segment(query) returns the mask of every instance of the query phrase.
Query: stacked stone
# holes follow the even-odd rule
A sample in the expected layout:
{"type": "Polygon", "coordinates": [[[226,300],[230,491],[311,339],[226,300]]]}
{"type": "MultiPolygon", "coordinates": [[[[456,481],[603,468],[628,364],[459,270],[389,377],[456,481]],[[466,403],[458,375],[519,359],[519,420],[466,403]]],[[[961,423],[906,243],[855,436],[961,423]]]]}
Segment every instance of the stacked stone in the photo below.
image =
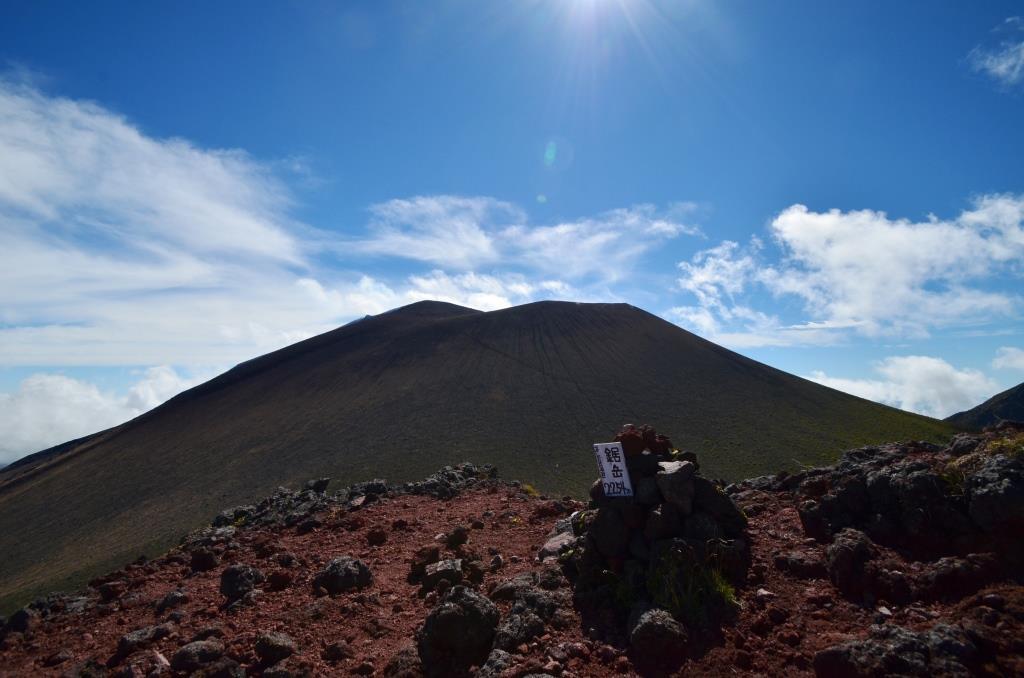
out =
{"type": "MultiPolygon", "coordinates": [[[[749,549],[743,535],[747,520],[735,503],[715,484],[700,475],[696,454],[675,450],[670,440],[649,428],[626,425],[615,438],[621,445],[634,492],[634,497],[606,497],[600,479],[591,487],[591,509],[574,517],[574,532],[582,537],[582,548],[575,548],[571,558],[577,574],[576,591],[583,604],[601,606],[628,617],[626,632],[637,657],[646,661],[678,661],[685,651],[689,625],[697,623],[684,617],[694,604],[708,604],[713,595],[682,603],[690,608],[663,609],[679,596],[658,596],[667,587],[674,591],[691,591],[715,580],[711,573],[738,584],[744,579],[749,562],[749,549]],[[687,577],[699,579],[701,583],[685,581],[687,577]]],[[[721,611],[699,612],[706,621],[720,615],[721,611]]]]}
{"type": "Polygon", "coordinates": [[[674,449],[670,440],[649,428],[626,425],[614,439],[621,444],[634,491],[634,497],[604,497],[602,481],[596,481],[591,490],[592,506],[597,509],[587,530],[587,543],[604,558],[610,570],[620,573],[630,560],[647,564],[661,541],[681,539],[700,552],[713,548],[745,553],[747,546],[741,538],[747,519],[733,501],[714,483],[700,475],[696,455],[691,452],[680,452],[674,449]]]}

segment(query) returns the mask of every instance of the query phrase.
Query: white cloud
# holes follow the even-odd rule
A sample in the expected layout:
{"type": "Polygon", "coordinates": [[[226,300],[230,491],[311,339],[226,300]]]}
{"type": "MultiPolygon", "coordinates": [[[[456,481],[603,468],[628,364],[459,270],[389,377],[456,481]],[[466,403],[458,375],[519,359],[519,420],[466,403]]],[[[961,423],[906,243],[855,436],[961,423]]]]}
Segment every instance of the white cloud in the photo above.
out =
{"type": "Polygon", "coordinates": [[[922,337],[935,328],[976,324],[1014,315],[1020,305],[1020,295],[988,284],[1000,274],[1019,275],[1024,252],[1024,196],[992,195],[977,198],[972,207],[949,221],[933,217],[921,222],[889,218],[885,213],[871,210],[813,212],[801,204],[785,209],[772,221],[769,229],[782,254],[775,265],[764,262],[763,246],[755,237],[747,248],[730,241],[697,253],[689,262],[680,262],[679,287],[695,296],[698,307],[680,307],[675,316],[691,323],[706,335],[735,346],[782,345],[835,342],[852,332],[860,335],[922,337]],[[790,324],[751,309],[748,297],[756,289],[767,290],[777,297],[793,296],[801,300],[810,319],[790,324]]]}
{"type": "Polygon", "coordinates": [[[183,377],[170,367],[159,366],[147,369],[139,380],[124,395],[102,392],[95,385],[59,374],[39,373],[25,378],[14,393],[0,393],[0,460],[0,464],[9,463],[24,455],[120,424],[156,406],[182,391],[202,381],[205,377],[183,377]]]}
{"type": "Polygon", "coordinates": [[[861,397],[937,418],[943,418],[978,405],[996,392],[998,386],[982,372],[970,369],[958,369],[940,358],[924,356],[896,356],[886,358],[875,365],[874,370],[881,379],[847,379],[830,377],[821,371],[814,371],[807,379],[861,397]]]}
{"type": "Polygon", "coordinates": [[[996,356],[992,362],[992,367],[998,369],[1024,370],[1024,350],[1014,347],[1000,347],[997,352],[996,356]]]}
{"type": "Polygon", "coordinates": [[[885,213],[871,210],[814,212],[802,205],[794,205],[778,215],[771,224],[772,234],[785,255],[780,265],[762,269],[757,278],[776,294],[793,294],[803,299],[809,312],[830,323],[855,325],[861,333],[871,335],[927,336],[929,328],[967,324],[1011,313],[1019,300],[1010,294],[983,289],[971,283],[992,276],[1024,255],[1024,196],[992,195],[976,200],[973,208],[946,222],[933,217],[923,222],[889,218],[885,213]]]}
{"type": "MultiPolygon", "coordinates": [[[[330,329],[348,320],[434,295],[491,308],[558,294],[578,294],[555,275],[532,276],[429,273],[386,281],[360,272],[318,269],[315,255],[337,237],[296,222],[288,215],[293,202],[287,185],[271,171],[282,162],[261,163],[238,151],[201,149],[180,139],[156,139],[146,135],[123,118],[95,104],[48,96],[28,86],[0,80],[0,354],[4,365],[60,365],[231,364],[330,329]]],[[[524,219],[518,208],[492,199],[439,196],[386,202],[371,209],[379,251],[448,262],[457,268],[491,261],[506,245],[500,233],[524,219]]],[[[641,224],[659,231],[672,225],[652,214],[641,224]]],[[[285,160],[288,170],[301,161],[285,160]]]]}
{"type": "Polygon", "coordinates": [[[348,245],[358,252],[406,258],[462,269],[467,269],[498,260],[499,254],[493,233],[493,229],[516,224],[526,219],[525,215],[512,204],[486,197],[420,196],[409,199],[396,199],[374,205],[370,209],[373,216],[370,226],[372,237],[348,245]]]}
{"type": "Polygon", "coordinates": [[[1024,20],[1020,17],[1009,17],[1001,26],[996,29],[997,33],[1009,34],[1014,37],[1003,40],[996,46],[979,46],[973,49],[968,56],[968,60],[975,71],[986,74],[1004,86],[1014,86],[1024,82],[1024,39],[1020,38],[1021,31],[1024,31],[1024,20]]]}
{"type": "Polygon", "coordinates": [[[342,243],[339,252],[399,257],[462,270],[469,270],[485,264],[515,264],[525,269],[577,279],[591,276],[607,282],[622,279],[644,254],[660,243],[683,234],[698,235],[700,229],[683,221],[698,209],[693,203],[675,203],[662,212],[649,203],[613,210],[592,217],[546,225],[530,225],[524,211],[514,205],[491,198],[439,195],[393,200],[372,206],[369,238],[342,243]]]}

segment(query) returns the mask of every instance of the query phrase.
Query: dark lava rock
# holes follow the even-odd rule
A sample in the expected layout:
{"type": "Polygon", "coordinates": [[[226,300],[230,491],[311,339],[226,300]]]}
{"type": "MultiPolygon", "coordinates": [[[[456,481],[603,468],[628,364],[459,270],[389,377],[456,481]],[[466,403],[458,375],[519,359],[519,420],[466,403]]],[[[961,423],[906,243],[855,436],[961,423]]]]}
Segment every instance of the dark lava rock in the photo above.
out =
{"type": "Polygon", "coordinates": [[[156,613],[159,615],[168,610],[181,606],[189,600],[188,595],[180,589],[169,591],[160,601],[156,607],[156,613]]]}
{"type": "Polygon", "coordinates": [[[414,583],[420,580],[424,576],[427,566],[440,560],[440,548],[435,545],[428,545],[417,550],[412,559],[408,579],[409,583],[414,583]]]}
{"type": "Polygon", "coordinates": [[[863,532],[850,528],[846,528],[837,534],[832,543],[828,548],[826,560],[829,576],[838,589],[846,595],[856,597],[863,593],[863,568],[865,563],[874,558],[876,552],[869,538],[863,532]]]}
{"type": "Polygon", "coordinates": [[[808,551],[797,550],[776,554],[773,560],[776,567],[782,571],[799,578],[825,578],[828,574],[825,562],[817,554],[808,551]]]}
{"type": "Polygon", "coordinates": [[[220,658],[224,653],[224,645],[218,640],[201,640],[188,643],[175,652],[171,661],[171,668],[176,671],[187,672],[195,671],[208,664],[220,658]]]}
{"type": "Polygon", "coordinates": [[[323,477],[321,478],[313,479],[306,482],[303,488],[318,493],[325,493],[332,479],[328,477],[323,477]]]}
{"type": "Polygon", "coordinates": [[[747,527],[747,519],[733,500],[717,485],[701,476],[695,476],[693,479],[694,491],[693,505],[712,515],[728,536],[737,536],[747,527]]]}
{"type": "Polygon", "coordinates": [[[423,678],[423,667],[415,646],[409,643],[398,650],[382,671],[384,678],[423,678]]]}
{"type": "Polygon", "coordinates": [[[512,667],[516,664],[516,660],[512,655],[505,651],[500,649],[494,649],[489,654],[485,663],[480,668],[476,674],[476,678],[503,678],[512,667]]]}
{"type": "Polygon", "coordinates": [[[674,619],[670,613],[660,608],[653,608],[638,612],[630,625],[629,640],[634,661],[638,666],[650,668],[674,669],[685,659],[688,643],[688,635],[684,626],[674,619]]]}
{"type": "Polygon", "coordinates": [[[331,595],[342,593],[352,589],[362,589],[372,584],[373,576],[366,564],[362,561],[348,556],[332,559],[328,564],[315,578],[313,582],[314,589],[321,588],[331,595]]]}
{"type": "Polygon", "coordinates": [[[468,542],[470,533],[470,529],[464,526],[456,526],[446,537],[446,546],[451,549],[454,549],[468,542]]]}
{"type": "Polygon", "coordinates": [[[499,611],[491,601],[481,595],[461,586],[455,586],[443,597],[439,605],[431,611],[418,634],[418,649],[426,674],[430,676],[467,675],[470,666],[483,664],[491,649],[499,619],[499,611]]]}
{"type": "Polygon", "coordinates": [[[117,651],[118,655],[122,657],[126,657],[137,650],[146,648],[152,643],[167,636],[173,631],[169,624],[160,624],[160,625],[145,627],[135,630],[121,637],[118,642],[117,651]]]}
{"type": "Polygon", "coordinates": [[[665,501],[675,506],[685,516],[691,512],[695,493],[694,479],[696,472],[696,465],[688,461],[659,462],[656,478],[657,488],[665,501]]]}
{"type": "Polygon", "coordinates": [[[322,655],[325,660],[333,662],[356,657],[355,650],[346,641],[342,640],[330,644],[324,650],[322,655]]]}
{"type": "Polygon", "coordinates": [[[543,620],[521,603],[518,603],[510,612],[497,628],[493,646],[507,651],[511,651],[521,644],[529,641],[543,634],[545,628],[543,620]]]}
{"type": "Polygon", "coordinates": [[[296,642],[289,636],[282,633],[271,632],[260,634],[257,638],[254,647],[255,652],[262,662],[266,664],[274,664],[288,657],[297,652],[296,642]]]}
{"type": "Polygon", "coordinates": [[[366,537],[368,545],[373,546],[379,546],[385,544],[388,538],[387,532],[383,529],[379,528],[375,528],[368,531],[366,537]]]}
{"type": "Polygon", "coordinates": [[[193,572],[202,572],[211,570],[215,568],[219,565],[219,558],[215,552],[208,548],[203,547],[192,551],[190,558],[190,567],[193,572]]]}
{"type": "Polygon", "coordinates": [[[260,570],[252,566],[241,564],[236,564],[227,568],[222,572],[220,582],[220,593],[226,597],[229,603],[240,599],[247,594],[256,589],[257,585],[263,582],[265,578],[260,570]]]}
{"type": "Polygon", "coordinates": [[[127,583],[123,580],[114,580],[103,583],[99,586],[98,591],[103,602],[109,602],[121,597],[127,588],[127,583]]]}
{"type": "Polygon", "coordinates": [[[970,676],[972,672],[969,667],[978,651],[972,642],[961,630],[941,624],[926,632],[915,632],[896,626],[871,626],[869,638],[831,647],[816,654],[812,663],[817,676],[839,678],[870,676],[970,676]]]}
{"type": "Polygon", "coordinates": [[[1008,538],[1024,536],[1024,459],[997,455],[987,459],[979,470],[965,480],[965,490],[968,501],[968,515],[983,530],[990,533],[1002,533],[1008,538]]]}
{"type": "Polygon", "coordinates": [[[448,559],[427,565],[422,583],[424,590],[428,591],[434,589],[440,581],[446,580],[451,584],[457,584],[461,582],[464,576],[463,569],[463,561],[460,559],[448,559]]]}
{"type": "Polygon", "coordinates": [[[942,558],[928,566],[921,578],[922,593],[927,597],[938,599],[946,598],[957,599],[974,592],[1001,577],[1004,569],[995,554],[969,554],[964,558],[951,556],[942,558]]]}
{"type": "Polygon", "coordinates": [[[627,552],[629,540],[629,532],[619,512],[611,508],[602,508],[597,512],[597,516],[592,524],[588,533],[600,553],[607,557],[621,557],[627,552]]]}

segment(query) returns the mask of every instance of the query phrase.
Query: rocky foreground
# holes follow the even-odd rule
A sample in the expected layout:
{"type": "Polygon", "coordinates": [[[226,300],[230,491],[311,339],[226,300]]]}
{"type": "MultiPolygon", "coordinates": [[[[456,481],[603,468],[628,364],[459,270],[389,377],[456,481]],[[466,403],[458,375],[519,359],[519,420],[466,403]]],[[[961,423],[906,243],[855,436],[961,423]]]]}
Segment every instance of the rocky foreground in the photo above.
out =
{"type": "Polygon", "coordinates": [[[648,435],[629,463],[637,494],[635,501],[608,500],[595,490],[589,504],[537,496],[530,487],[498,480],[493,469],[467,464],[444,470],[421,483],[393,486],[379,480],[331,491],[328,479],[312,481],[301,491],[280,490],[258,504],[227,510],[161,558],[138,561],[93,581],[87,591],[41,598],[0,623],[0,675],[135,676],[475,675],[480,677],[650,675],[1024,675],[1024,430],[1009,426],[979,436],[958,435],[947,449],[915,443],[851,450],[834,467],[753,479],[724,488],[701,477],[695,455],[674,451],[664,438],[648,435]]]}

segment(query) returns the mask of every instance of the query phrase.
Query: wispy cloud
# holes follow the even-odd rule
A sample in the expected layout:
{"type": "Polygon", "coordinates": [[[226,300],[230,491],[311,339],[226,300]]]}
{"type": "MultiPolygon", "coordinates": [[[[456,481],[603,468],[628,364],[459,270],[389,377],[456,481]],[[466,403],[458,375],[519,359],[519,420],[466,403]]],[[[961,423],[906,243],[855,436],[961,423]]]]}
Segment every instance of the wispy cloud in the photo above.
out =
{"type": "Polygon", "coordinates": [[[367,237],[344,242],[338,246],[339,251],[409,259],[458,270],[471,270],[480,266],[499,263],[575,279],[591,278],[612,282],[626,276],[643,255],[661,243],[681,235],[700,235],[700,229],[689,221],[698,209],[693,203],[676,203],[661,211],[650,203],[612,210],[595,216],[549,224],[531,224],[524,210],[513,204],[488,197],[440,195],[391,200],[370,207],[372,217],[367,237]]]}
{"type": "Polygon", "coordinates": [[[958,369],[941,358],[914,355],[888,357],[873,366],[880,379],[847,379],[830,377],[821,371],[815,371],[806,378],[838,390],[903,409],[939,418],[943,418],[981,403],[996,392],[998,386],[981,371],[969,369],[958,369]]]}
{"type": "Polygon", "coordinates": [[[1004,86],[1011,87],[1024,83],[1024,18],[1017,16],[1008,18],[992,32],[1006,37],[993,45],[979,45],[969,53],[968,60],[974,70],[985,74],[1004,86]]]}

